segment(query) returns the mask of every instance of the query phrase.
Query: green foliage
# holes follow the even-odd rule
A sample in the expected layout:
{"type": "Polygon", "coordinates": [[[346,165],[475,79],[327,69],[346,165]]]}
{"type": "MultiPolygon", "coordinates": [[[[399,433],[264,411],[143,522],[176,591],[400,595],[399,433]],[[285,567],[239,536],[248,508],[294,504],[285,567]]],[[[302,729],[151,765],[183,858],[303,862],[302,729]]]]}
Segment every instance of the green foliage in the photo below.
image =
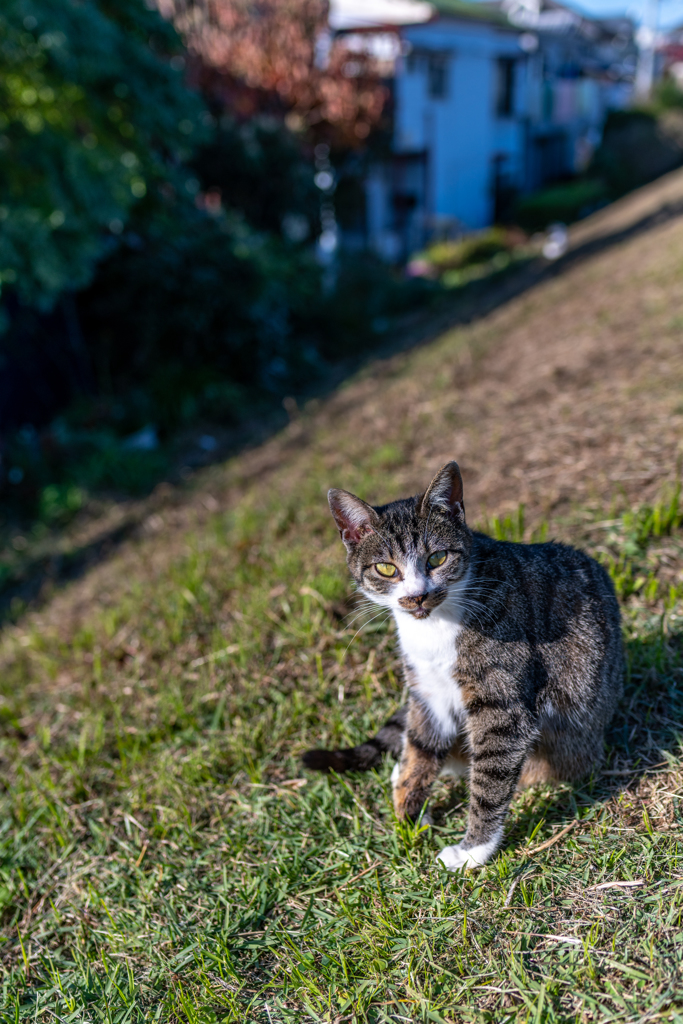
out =
{"type": "Polygon", "coordinates": [[[82,508],[85,502],[86,495],[82,489],[71,484],[63,485],[56,485],[52,484],[45,487],[40,495],[38,514],[41,520],[50,524],[62,523],[67,521],[82,508]]]}
{"type": "Polygon", "coordinates": [[[660,113],[669,110],[679,110],[683,109],[683,91],[674,78],[668,76],[655,84],[651,104],[654,109],[660,113]]]}
{"type": "MultiPolygon", "coordinates": [[[[276,238],[255,234],[243,220],[228,212],[212,218],[188,207],[167,223],[160,221],[125,245],[103,264],[92,288],[80,298],[82,322],[101,372],[113,393],[122,395],[136,385],[145,390],[150,408],[141,412],[168,430],[202,412],[204,403],[219,400],[214,386],[226,381],[238,386],[290,386],[291,377],[305,378],[306,355],[297,328],[297,319],[308,318],[318,305],[319,271],[308,250],[292,251],[276,238]]],[[[221,419],[239,419],[239,409],[224,408],[221,419]]]]}
{"type": "Polygon", "coordinates": [[[332,289],[323,290],[322,272],[309,247],[295,247],[274,235],[256,234],[244,221],[229,211],[210,218],[189,209],[183,223],[178,220],[123,247],[103,264],[94,285],[80,297],[81,319],[99,363],[100,376],[136,418],[125,420],[128,430],[153,420],[166,433],[201,416],[232,425],[255,407],[312,385],[333,364],[365,352],[389,324],[389,317],[416,304],[432,289],[421,282],[408,282],[372,259],[341,260],[332,289]]]}
{"type": "Polygon", "coordinates": [[[212,136],[197,152],[192,165],[205,190],[214,192],[228,209],[236,211],[256,230],[285,235],[292,243],[310,241],[317,232],[319,217],[319,193],[313,182],[314,170],[312,162],[303,158],[300,140],[274,117],[256,116],[243,124],[224,114],[212,136]]]}
{"type": "Polygon", "coordinates": [[[549,187],[529,196],[521,197],[516,204],[515,219],[526,231],[544,230],[553,222],[570,223],[592,212],[599,207],[683,164],[683,95],[672,82],[665,82],[658,87],[652,102],[648,107],[613,111],[607,115],[601,142],[595,153],[586,177],[564,184],[549,187]]]}
{"type": "Polygon", "coordinates": [[[168,464],[166,455],[127,452],[120,443],[132,432],[152,423],[165,444],[177,430],[202,420],[230,427],[281,408],[282,396],[307,390],[336,363],[363,355],[389,325],[391,316],[419,302],[429,290],[423,283],[406,283],[390,270],[368,260],[343,261],[324,277],[310,244],[319,230],[320,194],[313,182],[314,167],[297,137],[272,118],[258,117],[245,124],[209,112],[182,79],[185,57],[172,27],[141,0],[11,0],[0,13],[0,312],[2,370],[13,398],[3,405],[1,429],[9,434],[3,462],[15,475],[0,474],[0,487],[14,514],[61,522],[76,510],[68,496],[104,490],[139,492],[154,485],[168,464]],[[20,432],[27,423],[39,428],[27,445],[20,432]],[[66,428],[46,426],[59,413],[66,428]]]}
{"type": "Polygon", "coordinates": [[[520,504],[515,515],[509,514],[504,517],[493,516],[490,522],[486,520],[483,526],[483,531],[489,534],[498,540],[518,542],[523,542],[525,539],[525,525],[524,506],[520,504]]]}
{"type": "Polygon", "coordinates": [[[168,453],[162,449],[147,451],[128,448],[112,429],[94,429],[58,420],[42,438],[32,431],[24,430],[9,436],[5,452],[6,463],[19,478],[7,484],[8,498],[6,505],[29,515],[36,523],[54,526],[64,525],[87,504],[92,495],[105,492],[119,496],[141,494],[150,490],[168,469],[168,453]]]}
{"type": "Polygon", "coordinates": [[[602,141],[594,156],[591,172],[604,182],[611,198],[616,198],[683,164],[683,121],[680,111],[670,110],[667,114],[661,103],[650,108],[614,111],[609,114],[605,123],[602,141]]]}
{"type": "MultiPolygon", "coordinates": [[[[205,423],[208,428],[235,429],[245,422],[280,423],[283,397],[317,386],[340,362],[349,368],[381,342],[395,315],[430,297],[432,284],[408,280],[371,260],[341,261],[334,289],[324,292],[321,271],[309,248],[293,246],[273,235],[257,234],[230,211],[211,217],[189,205],[175,209],[173,218],[147,217],[146,234],[125,235],[120,248],[101,264],[94,283],[78,296],[78,309],[99,394],[80,397],[54,422],[43,429],[8,432],[0,494],[6,509],[18,521],[53,519],[43,496],[45,488],[57,488],[60,494],[74,488],[91,497],[103,492],[119,496],[150,491],[171,465],[177,431],[205,423]],[[154,425],[162,446],[156,452],[135,452],[125,447],[126,437],[148,425],[154,425]]],[[[68,518],[69,504],[60,503],[59,522],[68,518]]],[[[22,339],[9,331],[4,340],[19,345],[22,339]]]]}
{"type": "MultiPolygon", "coordinates": [[[[280,423],[283,397],[317,386],[341,361],[349,368],[381,342],[394,316],[429,297],[432,284],[408,280],[371,260],[341,261],[334,290],[323,291],[322,273],[309,248],[293,246],[273,235],[257,234],[230,211],[210,217],[188,204],[176,209],[173,217],[147,217],[146,234],[126,235],[119,249],[101,264],[94,283],[77,298],[80,318],[99,394],[80,397],[54,422],[41,431],[21,428],[8,434],[0,493],[7,511],[19,521],[66,521],[71,506],[61,501],[54,517],[43,495],[74,490],[90,498],[102,492],[119,496],[149,492],[171,465],[177,432],[204,423],[208,428],[237,429],[244,421],[280,423]],[[126,438],[146,425],[153,425],[162,445],[156,452],[138,452],[126,447],[126,438]]],[[[4,341],[19,342],[10,331],[4,341]]]]}
{"type": "Polygon", "coordinates": [[[429,300],[435,294],[435,286],[430,282],[418,280],[407,280],[400,271],[395,271],[367,254],[349,255],[340,259],[332,289],[321,296],[318,305],[310,310],[311,316],[310,326],[317,350],[328,365],[351,359],[355,359],[370,351],[390,328],[393,317],[429,300]]]}
{"type": "Polygon", "coordinates": [[[494,227],[456,240],[437,242],[413,257],[408,267],[409,273],[418,277],[434,279],[447,288],[458,288],[500,273],[515,263],[529,258],[532,254],[522,233],[517,229],[510,230],[500,227],[494,227]]]}
{"type": "Polygon", "coordinates": [[[600,180],[589,178],[550,187],[519,199],[515,209],[515,221],[527,231],[542,231],[554,222],[570,223],[591,212],[607,201],[608,193],[604,183],[600,180]]]}
{"type": "Polygon", "coordinates": [[[519,504],[516,513],[511,513],[503,517],[495,516],[490,518],[486,517],[483,522],[478,528],[498,540],[520,543],[542,543],[547,540],[548,530],[548,522],[544,520],[530,531],[526,528],[524,504],[519,504]]]}
{"type": "Polygon", "coordinates": [[[428,260],[438,270],[460,269],[475,264],[487,262],[500,253],[509,252],[512,247],[508,234],[503,228],[494,228],[469,236],[457,241],[443,241],[434,244],[416,257],[428,260]]]}
{"type": "Polygon", "coordinates": [[[651,539],[670,535],[681,526],[683,519],[683,509],[680,504],[681,488],[680,482],[675,488],[669,500],[661,501],[652,506],[644,505],[635,510],[625,513],[622,520],[624,538],[622,546],[626,554],[631,555],[642,553],[651,539]]]}
{"type": "Polygon", "coordinates": [[[97,261],[111,248],[129,218],[130,209],[162,182],[176,177],[175,165],[190,155],[191,142],[201,137],[202,104],[183,83],[179,41],[170,25],[140,0],[89,0],[6,0],[0,15],[0,282],[15,288],[22,301],[48,308],[63,290],[80,288],[91,280],[97,261]]]}

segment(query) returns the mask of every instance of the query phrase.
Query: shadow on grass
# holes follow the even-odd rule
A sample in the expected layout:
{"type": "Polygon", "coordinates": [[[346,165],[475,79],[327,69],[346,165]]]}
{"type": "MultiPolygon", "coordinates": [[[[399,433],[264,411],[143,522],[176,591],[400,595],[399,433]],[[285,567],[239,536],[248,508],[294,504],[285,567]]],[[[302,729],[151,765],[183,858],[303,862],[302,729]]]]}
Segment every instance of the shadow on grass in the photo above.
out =
{"type": "Polygon", "coordinates": [[[91,541],[68,553],[56,553],[28,558],[18,573],[0,588],[0,628],[4,623],[17,619],[29,605],[37,606],[46,602],[56,587],[60,587],[80,577],[92,567],[112,555],[121,544],[139,532],[142,524],[138,518],[131,517],[128,521],[104,532],[91,541]]]}
{"type": "MultiPolygon", "coordinates": [[[[663,204],[659,209],[622,228],[587,241],[552,264],[540,257],[497,273],[486,279],[472,282],[437,301],[436,306],[407,316],[392,332],[389,340],[381,341],[369,351],[334,366],[324,378],[298,396],[299,402],[325,398],[353,374],[372,361],[383,360],[430,342],[445,331],[476,321],[546,280],[561,274],[582,262],[683,215],[683,201],[663,204]]],[[[81,576],[96,563],[110,556],[118,546],[138,533],[155,502],[152,495],[148,502],[141,502],[125,523],[103,532],[94,540],[66,555],[57,554],[34,557],[28,552],[19,569],[0,583],[0,625],[19,616],[29,604],[36,606],[48,599],[55,589],[81,576]]],[[[203,455],[200,468],[223,461],[264,442],[286,425],[297,402],[290,398],[285,400],[289,413],[285,412],[278,399],[271,410],[252,422],[242,424],[229,434],[213,456],[203,455]]],[[[283,451],[301,449],[311,440],[303,418],[286,440],[283,451]]],[[[192,466],[184,465],[182,471],[178,465],[168,479],[173,483],[187,479],[192,466]]],[[[251,473],[244,473],[244,482],[261,477],[271,468],[260,462],[251,473]]],[[[272,468],[281,466],[281,452],[272,468]]],[[[150,480],[150,490],[161,481],[150,480]]]]}

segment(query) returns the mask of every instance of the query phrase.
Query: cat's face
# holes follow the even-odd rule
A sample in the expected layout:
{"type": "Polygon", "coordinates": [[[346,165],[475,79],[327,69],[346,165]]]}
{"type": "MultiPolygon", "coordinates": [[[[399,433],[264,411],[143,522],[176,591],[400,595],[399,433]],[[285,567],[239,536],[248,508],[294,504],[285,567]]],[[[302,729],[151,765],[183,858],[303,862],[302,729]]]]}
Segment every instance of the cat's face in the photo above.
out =
{"type": "Polygon", "coordinates": [[[409,614],[418,619],[425,619],[463,583],[467,572],[472,535],[465,523],[462,486],[462,481],[457,463],[451,461],[437,473],[425,494],[375,508],[346,491],[332,489],[328,495],[331,510],[347,550],[347,564],[360,590],[374,602],[399,614],[409,614]]]}

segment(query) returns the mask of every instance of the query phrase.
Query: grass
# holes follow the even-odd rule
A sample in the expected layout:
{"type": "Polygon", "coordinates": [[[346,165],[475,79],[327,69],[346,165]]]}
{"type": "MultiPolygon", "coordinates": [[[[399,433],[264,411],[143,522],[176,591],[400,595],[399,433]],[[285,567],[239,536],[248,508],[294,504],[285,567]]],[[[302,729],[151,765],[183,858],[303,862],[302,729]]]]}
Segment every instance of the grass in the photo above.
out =
{"type": "MultiPolygon", "coordinates": [[[[314,413],[306,411],[273,441],[158,501],[139,504],[140,529],[64,589],[44,593],[41,607],[15,607],[0,636],[0,1021],[135,1024],[434,1021],[514,1023],[683,1021],[683,872],[681,858],[683,671],[681,495],[656,491],[676,474],[681,372],[678,317],[683,236],[672,222],[560,275],[488,318],[360,375],[314,413]],[[463,836],[467,787],[439,785],[434,828],[421,831],[393,821],[387,763],[373,775],[323,778],[302,773],[299,756],[307,746],[354,743],[377,727],[402,698],[393,632],[385,618],[355,620],[342,550],[325,502],[325,487],[337,483],[377,501],[414,491],[425,474],[454,453],[461,457],[470,510],[489,509],[482,526],[511,541],[554,537],[580,543],[609,566],[621,598],[629,663],[626,693],[610,733],[606,770],[579,786],[537,787],[514,801],[501,854],[481,871],[451,877],[436,865],[436,852],[463,836]]],[[[65,534],[64,559],[99,541],[94,528],[65,534]]]]}
{"type": "MultiPolygon", "coordinates": [[[[465,830],[466,787],[438,790],[436,825],[429,831],[393,821],[387,765],[367,777],[304,777],[297,757],[308,744],[355,742],[376,727],[401,698],[393,633],[381,616],[357,634],[340,547],[322,501],[319,467],[314,466],[303,492],[252,490],[229,514],[215,514],[202,529],[186,533],[183,551],[155,575],[142,571],[111,604],[93,612],[72,635],[30,618],[7,631],[2,652],[2,763],[5,780],[0,841],[0,903],[3,908],[0,1020],[123,1022],[306,1021],[468,1021],[683,1020],[683,848],[680,843],[683,789],[678,729],[683,710],[683,589],[667,577],[672,547],[681,556],[679,497],[601,522],[564,524],[614,567],[646,565],[657,586],[622,587],[629,658],[628,693],[613,727],[608,771],[580,786],[543,787],[517,798],[501,854],[480,872],[451,876],[436,866],[435,853],[465,830]]],[[[495,533],[521,540],[532,536],[521,512],[491,525],[495,533]]],[[[347,483],[363,493],[378,470],[372,465],[347,483]]],[[[391,457],[383,453],[383,480],[391,493],[391,457]]]]}

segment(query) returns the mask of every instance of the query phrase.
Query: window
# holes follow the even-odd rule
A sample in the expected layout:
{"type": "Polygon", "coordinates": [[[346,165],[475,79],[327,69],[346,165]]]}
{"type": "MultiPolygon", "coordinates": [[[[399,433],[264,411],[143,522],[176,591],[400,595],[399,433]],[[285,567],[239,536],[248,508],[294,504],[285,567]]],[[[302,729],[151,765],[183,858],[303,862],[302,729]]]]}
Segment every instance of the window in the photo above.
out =
{"type": "Polygon", "coordinates": [[[516,62],[514,57],[502,57],[497,59],[496,113],[498,117],[511,117],[514,113],[514,96],[515,68],[516,62]]]}
{"type": "Polygon", "coordinates": [[[428,59],[428,66],[427,70],[428,78],[428,93],[431,98],[440,99],[446,97],[448,83],[447,79],[448,63],[448,59],[446,55],[442,54],[431,54],[428,59]]]}

